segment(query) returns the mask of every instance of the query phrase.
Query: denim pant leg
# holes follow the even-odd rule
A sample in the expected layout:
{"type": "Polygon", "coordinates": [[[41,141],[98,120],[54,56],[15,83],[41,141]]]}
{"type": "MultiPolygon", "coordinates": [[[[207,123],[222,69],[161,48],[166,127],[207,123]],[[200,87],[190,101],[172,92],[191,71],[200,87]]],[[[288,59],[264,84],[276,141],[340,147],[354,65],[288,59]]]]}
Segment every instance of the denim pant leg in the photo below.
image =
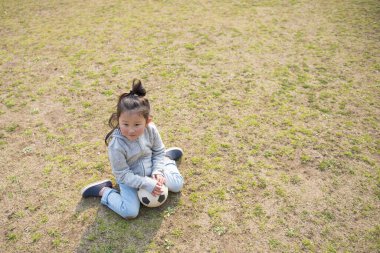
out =
{"type": "Polygon", "coordinates": [[[101,203],[107,206],[118,214],[124,218],[134,218],[138,215],[140,207],[140,202],[137,195],[137,189],[128,186],[124,184],[119,184],[120,189],[120,193],[113,189],[107,189],[104,193],[101,199],[101,203]]]}
{"type": "Polygon", "coordinates": [[[169,191],[174,192],[178,192],[182,189],[184,182],[183,178],[179,171],[177,167],[176,162],[166,157],[165,158],[164,162],[165,160],[164,176],[166,180],[166,187],[167,185],[169,191]]]}

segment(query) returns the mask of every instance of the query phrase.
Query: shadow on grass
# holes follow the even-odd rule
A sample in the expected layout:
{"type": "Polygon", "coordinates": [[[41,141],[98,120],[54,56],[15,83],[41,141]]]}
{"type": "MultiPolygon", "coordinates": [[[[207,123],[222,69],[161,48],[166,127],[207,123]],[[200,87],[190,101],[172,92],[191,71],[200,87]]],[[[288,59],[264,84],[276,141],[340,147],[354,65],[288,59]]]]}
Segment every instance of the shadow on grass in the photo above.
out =
{"type": "Polygon", "coordinates": [[[82,199],[78,204],[75,211],[79,214],[86,211],[87,209],[99,207],[96,214],[93,224],[89,225],[82,236],[76,252],[116,252],[144,252],[150,248],[155,248],[155,244],[153,240],[159,230],[166,215],[170,215],[170,213],[178,204],[181,194],[170,192],[167,200],[162,206],[155,208],[149,208],[141,206],[139,215],[136,219],[128,220],[124,219],[105,206],[102,205],[99,198],[82,199]]]}

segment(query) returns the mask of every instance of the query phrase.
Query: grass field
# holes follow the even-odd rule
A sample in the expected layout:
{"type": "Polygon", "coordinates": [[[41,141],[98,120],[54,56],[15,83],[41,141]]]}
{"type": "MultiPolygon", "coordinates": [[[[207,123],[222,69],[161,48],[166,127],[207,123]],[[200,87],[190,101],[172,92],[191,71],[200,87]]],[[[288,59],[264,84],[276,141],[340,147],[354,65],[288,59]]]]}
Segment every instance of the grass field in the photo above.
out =
{"type": "Polygon", "coordinates": [[[0,252],[380,252],[380,2],[376,0],[292,0],[190,1],[50,0],[33,1],[0,0],[0,252]],[[132,78],[140,78],[145,85],[153,108],[152,115],[166,146],[180,146],[186,153],[180,165],[186,184],[181,194],[171,194],[165,205],[155,209],[142,208],[138,219],[126,221],[100,204],[97,198],[81,200],[80,189],[88,183],[105,178],[113,179],[103,138],[108,131],[107,121],[115,106],[118,94],[129,91],[132,78]]]}

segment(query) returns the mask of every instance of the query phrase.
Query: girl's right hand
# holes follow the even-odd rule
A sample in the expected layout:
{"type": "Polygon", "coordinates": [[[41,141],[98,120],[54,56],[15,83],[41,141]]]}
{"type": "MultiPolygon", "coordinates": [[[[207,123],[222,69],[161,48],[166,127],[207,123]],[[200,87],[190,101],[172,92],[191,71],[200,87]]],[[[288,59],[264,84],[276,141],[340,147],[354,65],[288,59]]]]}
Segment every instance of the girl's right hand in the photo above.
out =
{"type": "Polygon", "coordinates": [[[158,182],[157,183],[155,187],[152,192],[153,197],[154,196],[158,196],[162,194],[163,193],[162,188],[162,183],[158,182]]]}

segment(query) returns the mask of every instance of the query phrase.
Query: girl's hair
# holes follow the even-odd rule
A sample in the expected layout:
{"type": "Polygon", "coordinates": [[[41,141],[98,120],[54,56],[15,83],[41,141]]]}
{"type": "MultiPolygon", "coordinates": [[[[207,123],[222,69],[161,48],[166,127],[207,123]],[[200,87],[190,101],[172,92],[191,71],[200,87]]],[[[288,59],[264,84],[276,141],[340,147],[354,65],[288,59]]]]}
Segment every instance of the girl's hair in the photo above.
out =
{"type": "Polygon", "coordinates": [[[109,139],[115,129],[119,128],[119,118],[121,114],[126,111],[132,111],[137,112],[141,115],[148,121],[150,114],[150,105],[148,99],[144,97],[146,95],[146,91],[143,86],[140,80],[137,79],[133,79],[132,84],[132,90],[128,93],[124,93],[120,95],[118,100],[116,112],[111,115],[109,119],[108,124],[112,129],[105,137],[105,142],[108,146],[109,139]]]}

